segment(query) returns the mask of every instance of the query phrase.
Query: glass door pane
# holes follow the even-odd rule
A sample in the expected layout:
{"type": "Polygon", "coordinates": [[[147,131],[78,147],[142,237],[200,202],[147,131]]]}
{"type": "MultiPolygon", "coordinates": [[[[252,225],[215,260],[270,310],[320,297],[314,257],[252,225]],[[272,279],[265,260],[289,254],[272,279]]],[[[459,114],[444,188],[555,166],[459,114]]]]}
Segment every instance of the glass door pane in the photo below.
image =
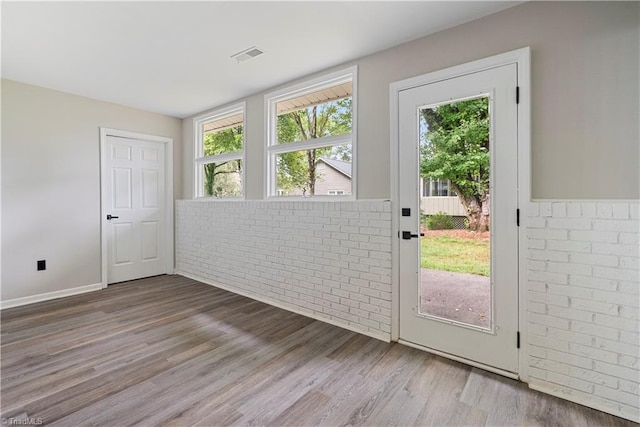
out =
{"type": "Polygon", "coordinates": [[[420,181],[431,185],[430,191],[422,191],[420,200],[422,236],[420,246],[419,314],[492,330],[490,191],[491,187],[490,166],[490,134],[489,95],[418,108],[420,147],[420,181]]]}

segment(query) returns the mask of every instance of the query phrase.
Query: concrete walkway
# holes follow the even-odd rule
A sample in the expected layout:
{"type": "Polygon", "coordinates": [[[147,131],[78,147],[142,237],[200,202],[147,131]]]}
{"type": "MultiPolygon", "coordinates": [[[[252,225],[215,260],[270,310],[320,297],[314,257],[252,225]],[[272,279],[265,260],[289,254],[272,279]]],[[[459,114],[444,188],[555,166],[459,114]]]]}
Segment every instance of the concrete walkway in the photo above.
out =
{"type": "Polygon", "coordinates": [[[421,269],[422,282],[421,297],[421,312],[482,327],[490,327],[490,277],[469,274],[425,269],[421,269]]]}

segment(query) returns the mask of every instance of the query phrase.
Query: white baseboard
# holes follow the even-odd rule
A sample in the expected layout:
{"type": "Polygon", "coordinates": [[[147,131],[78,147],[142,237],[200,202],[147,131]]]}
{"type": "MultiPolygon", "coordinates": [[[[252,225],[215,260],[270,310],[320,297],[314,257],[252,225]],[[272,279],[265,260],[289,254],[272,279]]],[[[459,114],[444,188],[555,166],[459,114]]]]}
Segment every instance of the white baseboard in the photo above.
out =
{"type": "Polygon", "coordinates": [[[262,302],[269,305],[307,317],[345,329],[386,342],[391,342],[389,334],[377,333],[369,331],[356,327],[345,322],[340,322],[330,319],[320,317],[311,312],[299,310],[298,308],[287,305],[281,302],[246,292],[223,284],[213,282],[197,276],[182,272],[176,270],[175,274],[183,276],[206,284],[215,287],[262,302]]]}
{"type": "Polygon", "coordinates": [[[640,423],[640,416],[636,417],[606,405],[599,404],[596,402],[591,401],[587,402],[579,396],[563,393],[546,385],[538,383],[528,383],[529,388],[547,394],[591,408],[622,418],[638,423],[640,423]]]}
{"type": "Polygon", "coordinates": [[[2,301],[0,301],[0,310],[10,308],[41,302],[84,293],[100,290],[103,288],[101,283],[97,283],[63,290],[29,296],[2,301]]]}

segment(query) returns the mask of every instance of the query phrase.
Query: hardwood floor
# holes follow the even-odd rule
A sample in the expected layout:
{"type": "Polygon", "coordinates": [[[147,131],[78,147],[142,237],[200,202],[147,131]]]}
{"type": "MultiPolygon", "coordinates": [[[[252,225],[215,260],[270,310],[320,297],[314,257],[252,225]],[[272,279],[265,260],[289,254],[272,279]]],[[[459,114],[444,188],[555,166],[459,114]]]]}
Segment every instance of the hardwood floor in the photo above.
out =
{"type": "Polygon", "coordinates": [[[111,426],[144,425],[190,426],[257,425],[290,426],[333,425],[487,425],[630,426],[635,424],[597,411],[527,389],[527,385],[398,344],[388,344],[178,276],[163,276],[115,285],[102,291],[1,311],[1,377],[2,417],[60,426],[105,425],[111,426]]]}

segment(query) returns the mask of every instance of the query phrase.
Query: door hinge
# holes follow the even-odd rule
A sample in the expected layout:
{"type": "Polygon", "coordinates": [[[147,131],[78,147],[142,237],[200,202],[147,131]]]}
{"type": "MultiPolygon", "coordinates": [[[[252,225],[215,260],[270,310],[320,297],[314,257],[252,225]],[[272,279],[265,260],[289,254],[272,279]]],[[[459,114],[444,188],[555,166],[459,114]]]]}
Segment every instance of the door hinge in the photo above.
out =
{"type": "Polygon", "coordinates": [[[520,225],[520,211],[519,207],[516,211],[516,221],[518,228],[520,225]]]}
{"type": "Polygon", "coordinates": [[[519,350],[520,346],[520,333],[521,332],[517,331],[517,347],[519,350]]]}
{"type": "Polygon", "coordinates": [[[516,89],[516,104],[519,104],[520,97],[520,93],[519,86],[517,86],[516,89]]]}

